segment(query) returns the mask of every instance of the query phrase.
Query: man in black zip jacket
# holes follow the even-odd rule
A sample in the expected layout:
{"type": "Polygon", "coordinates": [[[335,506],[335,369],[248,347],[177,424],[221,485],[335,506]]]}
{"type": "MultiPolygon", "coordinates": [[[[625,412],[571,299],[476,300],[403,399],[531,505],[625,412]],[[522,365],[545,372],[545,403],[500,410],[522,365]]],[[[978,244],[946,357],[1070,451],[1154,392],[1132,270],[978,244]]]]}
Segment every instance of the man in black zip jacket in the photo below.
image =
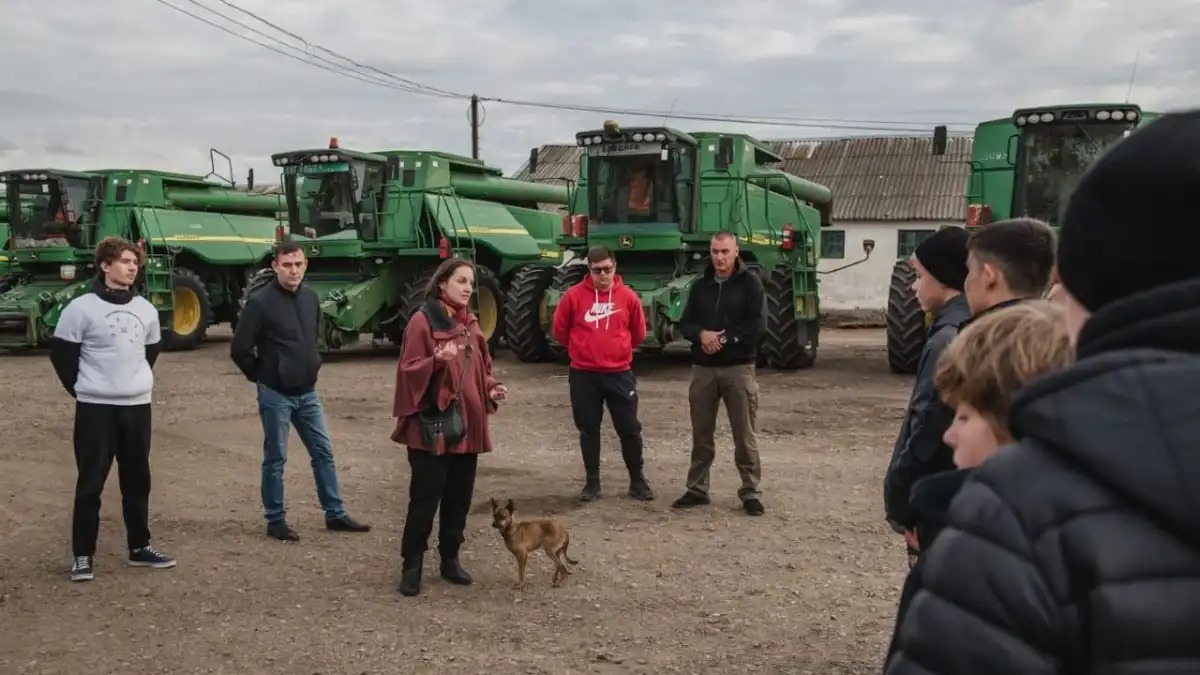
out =
{"type": "Polygon", "coordinates": [[[264,432],[261,492],[269,536],[281,540],[297,540],[298,536],[285,519],[283,474],[290,427],[294,427],[310,455],[320,503],[324,510],[327,529],[336,531],[365,532],[371,528],[346,515],[340,492],[330,438],[316,385],[321,364],[318,348],[319,298],[312,289],[302,285],[306,264],[305,252],[295,243],[282,243],[276,249],[272,266],[276,274],[274,281],[250,297],[242,311],[231,345],[231,358],[249,381],[256,383],[259,410],[264,432]]]}
{"type": "Polygon", "coordinates": [[[720,402],[724,399],[735,447],[734,461],[743,483],[738,494],[746,514],[758,516],[765,512],[760,497],[761,464],[756,442],[756,420],[758,396],[755,368],[759,344],[765,328],[763,285],[760,278],[739,258],[736,238],[730,232],[717,232],[710,241],[710,262],[701,278],[693,285],[679,324],[680,331],[691,344],[693,364],[689,398],[693,438],[690,468],[687,477],[687,491],[672,504],[679,509],[711,503],[708,495],[710,467],[715,458],[714,432],[720,402]]]}

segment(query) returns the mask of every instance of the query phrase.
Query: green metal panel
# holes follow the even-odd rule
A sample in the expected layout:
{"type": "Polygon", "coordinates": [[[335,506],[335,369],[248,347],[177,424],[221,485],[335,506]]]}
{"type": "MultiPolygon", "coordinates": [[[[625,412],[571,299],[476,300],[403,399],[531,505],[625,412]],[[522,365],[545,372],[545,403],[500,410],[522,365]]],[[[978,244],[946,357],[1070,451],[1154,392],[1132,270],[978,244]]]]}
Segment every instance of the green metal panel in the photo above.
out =
{"type": "Polygon", "coordinates": [[[275,233],[277,222],[271,218],[197,211],[177,211],[158,208],[139,208],[134,211],[137,222],[149,245],[183,249],[191,252],[204,262],[214,265],[254,265],[268,256],[276,242],[275,233]]]}
{"type": "Polygon", "coordinates": [[[976,126],[972,150],[971,169],[967,192],[966,204],[986,204],[990,206],[993,219],[997,220],[1010,218],[1011,213],[1017,144],[1017,130],[1010,117],[982,122],[976,126]]]}

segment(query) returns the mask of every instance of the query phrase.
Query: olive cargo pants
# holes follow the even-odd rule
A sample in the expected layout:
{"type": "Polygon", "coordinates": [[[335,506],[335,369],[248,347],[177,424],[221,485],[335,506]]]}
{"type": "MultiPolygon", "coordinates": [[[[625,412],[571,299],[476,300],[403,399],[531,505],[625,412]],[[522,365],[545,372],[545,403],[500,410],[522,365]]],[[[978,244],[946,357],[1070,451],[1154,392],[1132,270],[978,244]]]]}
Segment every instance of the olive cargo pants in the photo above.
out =
{"type": "Polygon", "coordinates": [[[689,396],[693,440],[690,467],[687,477],[687,491],[703,496],[708,494],[710,469],[716,454],[714,435],[720,401],[724,401],[734,443],[734,461],[743,484],[737,494],[741,500],[760,499],[761,463],[756,441],[758,393],[754,364],[710,367],[693,365],[689,396]]]}

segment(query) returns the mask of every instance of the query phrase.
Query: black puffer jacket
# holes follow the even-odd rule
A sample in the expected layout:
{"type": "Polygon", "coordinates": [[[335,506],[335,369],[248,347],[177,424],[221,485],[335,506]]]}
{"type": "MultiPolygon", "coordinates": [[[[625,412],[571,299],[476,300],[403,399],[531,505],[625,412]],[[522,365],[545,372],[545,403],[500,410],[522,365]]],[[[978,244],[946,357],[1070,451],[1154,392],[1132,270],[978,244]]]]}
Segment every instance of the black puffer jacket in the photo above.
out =
{"type": "Polygon", "coordinates": [[[896,650],[884,671],[890,674],[1200,673],[1200,422],[1200,280],[1152,290],[1105,307],[1091,318],[1079,337],[1078,362],[1068,370],[1038,379],[1015,397],[1009,425],[1018,440],[974,470],[951,505],[948,524],[925,556],[920,585],[898,631],[896,650]]]}

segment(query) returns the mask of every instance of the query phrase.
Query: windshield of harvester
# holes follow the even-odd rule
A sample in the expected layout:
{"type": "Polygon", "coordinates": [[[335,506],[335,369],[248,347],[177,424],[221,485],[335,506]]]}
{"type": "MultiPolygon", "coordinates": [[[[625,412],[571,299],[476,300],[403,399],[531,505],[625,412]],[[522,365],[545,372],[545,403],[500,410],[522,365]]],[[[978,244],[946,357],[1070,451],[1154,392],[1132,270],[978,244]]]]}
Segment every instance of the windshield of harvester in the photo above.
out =
{"type": "Polygon", "coordinates": [[[589,158],[589,182],[593,186],[591,211],[596,215],[595,224],[662,223],[680,222],[676,199],[675,162],[671,155],[663,159],[660,144],[652,149],[644,152],[629,152],[621,154],[599,154],[589,158]]]}
{"type": "Polygon", "coordinates": [[[72,246],[77,247],[84,245],[83,224],[81,216],[85,214],[89,188],[89,182],[83,178],[39,179],[8,180],[7,185],[7,217],[16,247],[72,246]]]}
{"type": "Polygon", "coordinates": [[[365,161],[301,165],[285,176],[290,229],[295,234],[313,238],[335,234],[347,229],[357,229],[356,206],[363,197],[365,161]]]}
{"type": "Polygon", "coordinates": [[[1014,213],[1057,224],[1059,210],[1089,165],[1108,147],[1124,137],[1127,126],[1112,124],[1048,124],[1023,128],[1021,139],[1021,164],[1014,213]]]}

